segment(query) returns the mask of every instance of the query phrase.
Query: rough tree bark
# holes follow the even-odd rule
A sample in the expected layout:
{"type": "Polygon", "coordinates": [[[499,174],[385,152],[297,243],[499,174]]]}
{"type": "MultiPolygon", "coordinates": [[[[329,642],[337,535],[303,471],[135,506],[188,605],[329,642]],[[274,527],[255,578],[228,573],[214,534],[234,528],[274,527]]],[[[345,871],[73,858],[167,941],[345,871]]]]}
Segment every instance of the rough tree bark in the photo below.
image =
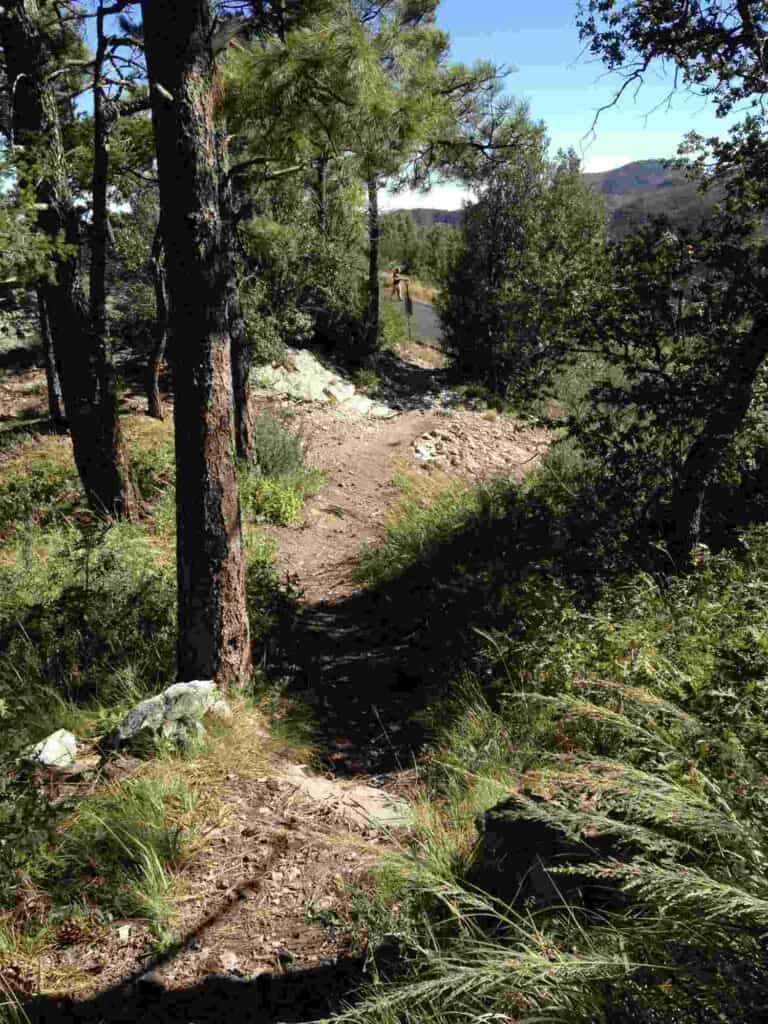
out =
{"type": "Polygon", "coordinates": [[[39,323],[44,359],[47,387],[49,414],[52,423],[57,431],[62,432],[66,431],[66,418],[59,374],[56,362],[50,324],[44,296],[39,287],[37,293],[39,323]]]}
{"type": "Polygon", "coordinates": [[[254,412],[250,384],[250,373],[253,362],[253,354],[248,341],[247,331],[240,300],[237,252],[237,214],[232,176],[229,172],[225,142],[221,138],[219,155],[221,174],[220,198],[224,255],[227,261],[227,318],[230,337],[235,428],[235,442],[237,455],[240,460],[250,461],[253,456],[254,444],[253,428],[254,412]]]}
{"type": "Polygon", "coordinates": [[[115,484],[120,493],[119,507],[123,517],[134,518],[138,515],[138,499],[131,480],[130,465],[120,426],[116,381],[108,330],[106,273],[109,236],[108,186],[109,182],[109,137],[117,117],[116,110],[110,109],[103,79],[107,48],[104,26],[104,6],[101,2],[97,9],[97,45],[94,66],[93,98],[94,106],[94,159],[92,175],[92,213],[89,290],[90,305],[91,359],[101,412],[97,420],[100,443],[114,464],[116,477],[115,484]]]}
{"type": "Polygon", "coordinates": [[[147,367],[147,383],[148,415],[162,421],[164,417],[159,387],[160,372],[167,345],[169,314],[164,251],[162,233],[158,223],[153,242],[150,264],[156,303],[155,329],[152,348],[147,367]]]}
{"type": "Polygon", "coordinates": [[[178,619],[178,669],[179,679],[212,678],[225,687],[245,684],[251,672],[251,656],[245,596],[245,572],[233,436],[231,361],[227,317],[229,263],[223,249],[212,82],[213,64],[211,45],[214,17],[210,0],[141,0],[158,164],[162,233],[166,250],[170,316],[170,352],[174,377],[176,450],[178,619]]]}
{"type": "Polygon", "coordinates": [[[368,307],[366,324],[365,353],[366,358],[370,358],[377,350],[380,309],[379,284],[379,239],[380,229],[378,205],[378,186],[374,177],[367,182],[368,204],[369,263],[368,288],[368,307]]]}
{"type": "Polygon", "coordinates": [[[670,512],[672,531],[669,549],[673,559],[680,567],[689,561],[692,549],[699,541],[702,513],[706,492],[722,463],[731,442],[741,428],[752,401],[757,372],[768,354],[768,320],[760,318],[752,329],[731,352],[727,368],[718,381],[718,397],[708,415],[701,433],[689,450],[675,486],[670,512]]]}
{"type": "Polygon", "coordinates": [[[50,78],[51,64],[46,42],[40,30],[37,0],[12,0],[0,7],[0,34],[12,107],[11,146],[23,147],[16,160],[20,185],[34,185],[38,207],[37,225],[52,242],[53,277],[40,282],[39,288],[48,316],[72,441],[75,461],[90,506],[101,514],[120,516],[132,515],[135,509],[127,452],[120,436],[113,384],[105,390],[111,368],[104,363],[85,297],[80,266],[80,219],[70,192],[56,100],[50,78]]]}

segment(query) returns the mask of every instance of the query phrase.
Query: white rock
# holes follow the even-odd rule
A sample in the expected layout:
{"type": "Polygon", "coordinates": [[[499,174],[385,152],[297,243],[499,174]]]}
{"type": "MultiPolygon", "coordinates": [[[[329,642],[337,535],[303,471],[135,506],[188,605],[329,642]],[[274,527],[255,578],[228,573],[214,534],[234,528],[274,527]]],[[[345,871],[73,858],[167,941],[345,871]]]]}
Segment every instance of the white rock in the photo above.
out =
{"type": "Polygon", "coordinates": [[[77,752],[77,741],[75,736],[70,732],[64,729],[59,729],[34,746],[28,754],[31,760],[49,767],[58,768],[67,768],[73,766],[77,752]]]}

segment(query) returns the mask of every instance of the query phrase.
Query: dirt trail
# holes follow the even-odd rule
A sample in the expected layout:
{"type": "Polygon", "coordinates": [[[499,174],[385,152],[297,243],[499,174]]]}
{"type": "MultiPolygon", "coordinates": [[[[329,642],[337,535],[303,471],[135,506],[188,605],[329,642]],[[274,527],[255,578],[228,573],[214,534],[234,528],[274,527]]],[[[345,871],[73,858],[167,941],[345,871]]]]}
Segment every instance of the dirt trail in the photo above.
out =
{"type": "MultiPolygon", "coordinates": [[[[354,920],[351,892],[373,889],[372,870],[385,852],[398,848],[408,831],[397,796],[409,797],[414,783],[411,767],[422,733],[408,721],[435,674],[442,677],[447,631],[458,636],[469,596],[444,580],[438,610],[425,608],[424,593],[439,590],[432,576],[404,596],[358,590],[353,573],[362,544],[383,538],[388,514],[399,494],[392,477],[397,467],[416,473],[444,472],[477,483],[499,474],[523,477],[543,454],[550,440],[546,432],[491,412],[407,407],[392,419],[373,419],[323,403],[297,403],[275,396],[257,396],[256,411],[282,415],[305,438],[307,461],[328,474],[322,489],[308,501],[302,521],[294,527],[265,527],[279,544],[279,570],[295,579],[305,595],[286,657],[286,675],[304,708],[313,708],[316,761],[329,765],[325,778],[294,762],[295,752],[281,749],[242,708],[209,759],[214,766],[187,764],[188,773],[211,771],[218,809],[203,831],[205,840],[191,859],[179,865],[173,929],[181,941],[154,958],[148,926],[143,921],[88,922],[81,936],[51,943],[33,964],[0,961],[0,983],[26,997],[42,985],[51,995],[39,997],[31,1018],[42,1020],[226,1021],[244,1019],[270,1024],[327,1017],[365,976],[367,935],[354,920]],[[75,1001],[57,999],[58,995],[80,995],[75,1001]],[[16,986],[28,976],[29,988],[16,986]],[[355,779],[346,785],[336,775],[355,779]]],[[[41,377],[29,375],[4,386],[0,415],[27,415],[45,399],[41,377]]],[[[420,364],[403,362],[405,389],[420,364]]],[[[423,381],[434,384],[434,372],[422,367],[423,381]]],[[[424,400],[426,388],[412,396],[424,400]]]]}
{"type": "Polygon", "coordinates": [[[440,470],[476,483],[502,473],[520,477],[533,466],[549,444],[547,432],[492,413],[467,411],[407,411],[390,420],[373,420],[321,404],[292,405],[278,398],[262,398],[256,403],[259,411],[281,412],[305,438],[308,462],[328,473],[322,491],[308,500],[302,521],[297,526],[265,528],[279,543],[278,565],[281,571],[296,580],[307,604],[338,601],[356,591],[353,573],[362,543],[375,543],[384,537],[388,511],[400,494],[393,482],[393,471],[397,466],[419,473],[440,470]]]}
{"type": "MultiPolygon", "coordinates": [[[[392,479],[394,462],[410,460],[412,443],[440,422],[438,413],[406,412],[392,420],[373,420],[341,413],[329,406],[315,405],[296,409],[290,422],[292,429],[298,428],[305,438],[309,463],[324,470],[328,476],[320,492],[308,500],[302,522],[293,528],[267,527],[267,531],[279,541],[279,569],[298,581],[307,603],[336,600],[356,589],[351,575],[363,542],[374,542],[383,536],[387,510],[398,495],[392,479]]],[[[266,400],[261,407],[283,406],[281,402],[266,400]]]]}

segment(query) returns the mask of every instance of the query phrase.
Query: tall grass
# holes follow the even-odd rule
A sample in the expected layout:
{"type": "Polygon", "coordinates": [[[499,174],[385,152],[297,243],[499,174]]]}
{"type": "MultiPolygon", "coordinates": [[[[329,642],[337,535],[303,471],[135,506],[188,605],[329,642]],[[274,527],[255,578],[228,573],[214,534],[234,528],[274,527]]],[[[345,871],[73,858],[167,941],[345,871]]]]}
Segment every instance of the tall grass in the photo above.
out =
{"type": "Polygon", "coordinates": [[[504,507],[505,491],[511,486],[502,481],[474,488],[462,479],[440,472],[416,475],[398,467],[392,480],[402,495],[388,514],[384,540],[379,544],[363,544],[355,572],[355,580],[370,587],[395,577],[457,533],[470,522],[498,515],[504,507]]]}
{"type": "MultiPolygon", "coordinates": [[[[609,583],[596,603],[585,603],[551,569],[511,588],[505,599],[514,610],[515,628],[486,635],[484,661],[478,676],[467,675],[435,714],[436,740],[421,769],[424,798],[413,848],[401,857],[402,888],[389,902],[400,907],[400,928],[405,954],[401,981],[374,991],[348,1017],[359,1022],[552,1021],[760,1021],[768,973],[764,944],[768,915],[768,820],[765,785],[768,762],[768,600],[768,530],[758,526],[745,535],[746,557],[724,554],[704,561],[694,574],[663,586],[642,572],[609,583]],[[510,823],[540,822],[555,833],[595,846],[592,865],[544,864],[562,899],[551,904],[521,903],[510,867],[493,868],[474,827],[479,815],[503,802],[510,823]],[[584,875],[621,898],[596,903],[581,899],[584,875]],[[613,836],[613,855],[597,841],[613,836]],[[492,889],[486,894],[473,887],[478,878],[492,889]]],[[[509,852],[514,862],[514,831],[509,831],[509,852]]]]}
{"type": "Polygon", "coordinates": [[[144,918],[155,928],[163,927],[171,917],[173,880],[168,870],[178,866],[185,849],[188,825],[194,820],[196,797],[183,781],[144,776],[129,780],[83,801],[69,821],[64,822],[60,840],[51,851],[50,860],[43,873],[46,888],[56,903],[70,905],[73,894],[115,916],[144,918]]]}

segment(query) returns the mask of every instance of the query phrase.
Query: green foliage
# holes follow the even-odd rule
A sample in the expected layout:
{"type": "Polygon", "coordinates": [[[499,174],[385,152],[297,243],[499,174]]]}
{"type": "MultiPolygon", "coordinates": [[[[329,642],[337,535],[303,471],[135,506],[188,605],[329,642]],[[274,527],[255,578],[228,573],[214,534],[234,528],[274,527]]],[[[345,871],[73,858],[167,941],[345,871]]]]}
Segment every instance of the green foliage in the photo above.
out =
{"type": "MultiPolygon", "coordinates": [[[[764,777],[768,763],[767,618],[768,534],[759,526],[745,536],[745,556],[704,557],[695,572],[664,587],[642,572],[617,579],[594,604],[583,601],[554,571],[537,573],[511,588],[502,600],[515,616],[512,629],[485,634],[485,655],[477,675],[457,682],[451,704],[435,710],[437,738],[427,761],[425,803],[413,855],[401,862],[405,879],[394,901],[403,905],[404,941],[410,971],[401,986],[375,992],[348,1019],[390,1022],[401,1010],[412,1023],[524,1014],[526,1020],[608,1021],[619,1007],[627,1019],[644,1019],[650,1013],[685,1022],[721,1019],[758,1019],[765,968],[761,940],[768,918],[768,839],[764,777]],[[521,823],[536,820],[599,847],[598,836],[620,836],[622,853],[577,868],[624,895],[586,913],[575,898],[570,906],[511,907],[468,886],[466,873],[473,861],[472,836],[474,817],[500,801],[513,799],[521,823]],[[433,900],[431,911],[414,916],[409,907],[424,904],[425,896],[433,900]]],[[[554,880],[566,883],[567,866],[552,866],[554,880]]]]}
{"type": "Polygon", "coordinates": [[[166,924],[172,909],[170,900],[172,883],[168,870],[179,864],[187,839],[183,822],[194,811],[195,797],[182,780],[164,781],[158,778],[139,777],[82,801],[69,821],[63,823],[61,839],[50,853],[50,863],[43,868],[43,877],[54,900],[64,906],[71,905],[73,894],[112,915],[145,918],[157,929],[166,924]]]}
{"type": "Polygon", "coordinates": [[[276,551],[275,541],[262,534],[250,535],[246,551],[246,599],[249,619],[251,642],[264,660],[268,660],[275,635],[291,623],[300,592],[290,580],[282,582],[274,563],[276,551]]]}
{"type": "Polygon", "coordinates": [[[102,534],[69,530],[47,540],[51,547],[46,565],[37,573],[29,574],[22,555],[20,562],[3,570],[3,599],[0,605],[0,695],[11,709],[17,736],[36,738],[72,719],[67,702],[109,707],[154,692],[173,681],[175,657],[175,603],[172,571],[154,569],[148,545],[136,527],[126,524],[102,534]]]}
{"type": "Polygon", "coordinates": [[[33,526],[47,526],[63,523],[82,499],[82,492],[76,470],[72,464],[58,460],[42,458],[20,468],[12,467],[4,473],[0,486],[0,535],[8,536],[33,526]]]}
{"type": "Polygon", "coordinates": [[[321,486],[325,474],[305,465],[302,437],[291,432],[278,418],[263,414],[254,420],[254,453],[252,466],[242,468],[240,476],[240,496],[244,514],[256,521],[286,525],[296,522],[300,515],[306,498],[321,486]]]}
{"type": "MultiPolygon", "coordinates": [[[[445,224],[435,224],[425,228],[418,226],[411,214],[405,211],[396,211],[382,216],[380,228],[380,258],[383,265],[391,267],[398,266],[409,274],[440,287],[445,282],[461,249],[461,233],[458,228],[445,224]]],[[[429,201],[427,194],[425,202],[429,201]]]]}
{"type": "Polygon", "coordinates": [[[368,394],[374,394],[380,383],[380,378],[372,368],[358,367],[351,375],[351,380],[357,389],[368,394]]]}
{"type": "Polygon", "coordinates": [[[303,508],[304,494],[301,478],[294,476],[284,476],[277,478],[246,478],[241,481],[241,501],[245,514],[258,522],[265,522],[280,525],[289,525],[297,521],[303,508]]]}
{"type": "Polygon", "coordinates": [[[683,486],[691,490],[740,479],[765,441],[765,424],[760,402],[763,374],[750,365],[751,352],[760,342],[759,325],[764,302],[759,282],[764,258],[762,242],[754,230],[755,210],[724,207],[711,221],[705,233],[694,239],[679,238],[661,223],[647,228],[615,249],[612,272],[605,274],[612,287],[594,303],[579,329],[579,348],[593,353],[595,379],[568,419],[568,430],[589,460],[603,466],[601,489],[635,515],[638,529],[661,533],[666,521],[677,523],[676,502],[683,486]],[[688,459],[697,450],[701,469],[694,480],[688,459]],[[723,409],[729,424],[711,419],[716,410],[723,409]],[[743,400],[746,416],[737,411],[743,400]]]}
{"type": "Polygon", "coordinates": [[[398,472],[394,480],[403,495],[390,513],[383,542],[378,545],[363,544],[354,576],[358,582],[372,586],[397,576],[414,563],[425,557],[439,545],[452,537],[471,521],[492,519],[502,514],[509,485],[503,480],[473,489],[462,480],[439,473],[419,476],[398,472]]]}
{"type": "MultiPolygon", "coordinates": [[[[19,763],[5,752],[0,779],[0,909],[7,909],[13,905],[19,883],[32,864],[38,863],[42,851],[46,850],[54,841],[62,810],[51,806],[42,787],[33,784],[27,775],[19,772],[19,763]]],[[[0,727],[5,731],[9,724],[0,722],[0,727]]],[[[0,952],[2,952],[2,935],[0,931],[0,952]]]]}
{"type": "Polygon", "coordinates": [[[403,304],[398,301],[384,298],[380,305],[379,328],[379,348],[385,350],[396,350],[401,346],[407,344],[409,339],[407,320],[403,304]]]}
{"type": "Polygon", "coordinates": [[[133,481],[138,493],[145,502],[156,503],[175,484],[175,461],[173,436],[169,434],[166,440],[152,445],[138,444],[130,446],[131,472],[133,481]]]}
{"type": "Polygon", "coordinates": [[[561,154],[553,165],[545,157],[546,140],[540,127],[527,123],[527,140],[504,165],[493,168],[476,204],[466,210],[462,228],[465,244],[451,271],[439,305],[445,344],[464,376],[479,380],[504,394],[513,386],[518,394],[549,382],[552,364],[567,351],[590,303],[598,301],[605,248],[604,210],[582,182],[578,162],[573,154],[561,154]]]}
{"type": "Polygon", "coordinates": [[[272,416],[265,414],[255,417],[253,424],[253,459],[258,472],[263,476],[272,477],[294,474],[304,468],[303,442],[301,436],[290,431],[282,420],[272,416]]]}

